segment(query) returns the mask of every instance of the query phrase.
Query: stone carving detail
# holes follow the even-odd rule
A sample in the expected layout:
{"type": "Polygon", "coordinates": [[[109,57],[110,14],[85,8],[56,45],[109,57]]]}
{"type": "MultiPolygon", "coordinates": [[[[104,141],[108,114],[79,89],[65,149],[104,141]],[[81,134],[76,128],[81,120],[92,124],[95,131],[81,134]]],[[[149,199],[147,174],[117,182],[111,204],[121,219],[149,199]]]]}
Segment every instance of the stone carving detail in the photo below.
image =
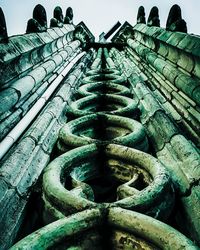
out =
{"type": "Polygon", "coordinates": [[[45,8],[40,4],[36,5],[33,11],[33,18],[29,19],[27,26],[26,33],[43,32],[47,30],[47,17],[45,8]]]}
{"type": "Polygon", "coordinates": [[[70,7],[68,7],[66,11],[66,15],[64,20],[64,24],[71,24],[73,21],[73,9],[70,7]]]}
{"type": "Polygon", "coordinates": [[[56,27],[63,27],[63,13],[61,7],[57,6],[58,7],[55,7],[53,15],[54,16],[51,20],[50,22],[50,26],[51,28],[56,27]]]}
{"type": "Polygon", "coordinates": [[[3,40],[4,42],[6,41],[8,37],[6,25],[5,18],[2,8],[0,8],[0,40],[3,40]]]}
{"type": "Polygon", "coordinates": [[[147,21],[147,25],[150,26],[155,26],[160,27],[159,11],[157,7],[155,5],[151,10],[147,21]]]}
{"type": "Polygon", "coordinates": [[[142,6],[140,6],[138,10],[137,19],[137,23],[140,24],[138,23],[142,23],[146,24],[145,11],[144,7],[142,6]]]}
{"type": "Polygon", "coordinates": [[[89,36],[85,30],[82,26],[78,26],[78,28],[77,26],[74,32],[74,38],[79,40],[81,43],[83,48],[85,48],[89,42],[90,40],[89,36]]]}
{"type": "Polygon", "coordinates": [[[172,31],[177,31],[187,33],[187,25],[184,19],[182,19],[181,9],[180,6],[179,6],[175,4],[175,6],[174,4],[170,10],[167,21],[166,25],[166,29],[172,31]]]}
{"type": "MultiPolygon", "coordinates": [[[[94,36],[83,22],[73,25],[73,9],[69,7],[64,18],[60,7],[54,8],[54,16],[51,21],[51,28],[48,32],[10,37],[7,44],[7,33],[4,15],[0,8],[0,73],[2,88],[0,92],[0,138],[15,140],[12,129],[23,118],[30,118],[29,114],[39,105],[47,101],[44,109],[39,112],[35,120],[17,142],[3,159],[1,154],[3,147],[0,142],[0,166],[0,249],[8,249],[14,242],[21,240],[10,249],[95,249],[182,249],[195,250],[200,249],[193,244],[200,244],[199,196],[200,156],[197,147],[200,147],[199,119],[200,93],[199,79],[200,75],[200,37],[172,31],[187,31],[186,23],[181,16],[181,8],[175,4],[170,11],[166,29],[155,27],[160,25],[157,6],[152,8],[146,25],[144,6],[138,9],[137,24],[134,28],[126,21],[116,33],[111,43],[95,42],[94,36]],[[191,238],[194,242],[183,236],[180,232],[191,238]],[[27,236],[37,228],[39,230],[27,236]]],[[[41,32],[47,30],[47,19],[44,7],[37,4],[28,23],[27,32],[41,32]]]]}

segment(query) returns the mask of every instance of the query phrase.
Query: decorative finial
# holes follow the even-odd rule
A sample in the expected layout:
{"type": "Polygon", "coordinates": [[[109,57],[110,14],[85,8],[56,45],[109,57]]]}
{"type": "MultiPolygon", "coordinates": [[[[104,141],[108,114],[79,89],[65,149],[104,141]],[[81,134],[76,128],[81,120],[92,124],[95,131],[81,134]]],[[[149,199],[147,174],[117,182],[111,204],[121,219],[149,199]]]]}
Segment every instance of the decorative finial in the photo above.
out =
{"type": "Polygon", "coordinates": [[[57,6],[58,7],[55,7],[53,14],[54,18],[52,18],[50,22],[50,26],[51,28],[56,27],[63,27],[63,21],[64,23],[63,18],[63,13],[61,7],[57,6]]]}
{"type": "Polygon", "coordinates": [[[33,11],[33,18],[38,21],[39,24],[43,27],[47,29],[47,17],[45,8],[40,4],[39,4],[37,5],[36,5],[33,11]]]}
{"type": "Polygon", "coordinates": [[[41,5],[39,4],[37,5],[36,5],[33,11],[33,18],[28,20],[27,27],[26,33],[43,32],[47,30],[47,17],[45,8],[41,5]]]}
{"type": "Polygon", "coordinates": [[[150,26],[155,26],[160,27],[159,11],[157,7],[155,5],[151,10],[148,18],[147,25],[150,26]]]}
{"type": "Polygon", "coordinates": [[[182,19],[181,8],[176,4],[172,6],[169,13],[166,25],[166,29],[172,31],[177,31],[187,33],[187,25],[184,19],[182,19]]]}
{"type": "Polygon", "coordinates": [[[142,6],[140,6],[138,10],[137,19],[137,24],[142,23],[146,24],[145,11],[144,7],[142,6]]]}
{"type": "Polygon", "coordinates": [[[8,40],[8,36],[7,31],[5,17],[2,9],[0,6],[0,40],[4,42],[7,42],[8,40]]]}
{"type": "Polygon", "coordinates": [[[64,21],[65,24],[71,24],[73,21],[73,9],[70,7],[68,7],[66,11],[66,15],[64,21]]]}

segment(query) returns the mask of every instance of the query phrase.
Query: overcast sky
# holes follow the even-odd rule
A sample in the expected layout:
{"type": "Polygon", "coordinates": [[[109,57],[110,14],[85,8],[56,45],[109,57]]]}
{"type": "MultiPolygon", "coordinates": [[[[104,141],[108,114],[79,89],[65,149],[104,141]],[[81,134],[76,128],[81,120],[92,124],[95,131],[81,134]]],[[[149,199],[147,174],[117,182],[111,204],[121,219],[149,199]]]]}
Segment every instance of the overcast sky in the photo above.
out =
{"type": "Polygon", "coordinates": [[[182,15],[187,23],[189,33],[200,34],[200,0],[128,0],[0,0],[0,5],[4,12],[6,18],[8,33],[10,35],[25,33],[27,20],[32,17],[32,12],[35,5],[39,3],[43,5],[47,11],[48,25],[55,6],[61,6],[63,10],[64,16],[67,7],[72,6],[74,13],[74,23],[76,24],[83,21],[97,38],[100,33],[108,31],[118,20],[122,23],[127,20],[131,25],[135,25],[138,8],[142,4],[145,8],[147,18],[150,10],[153,6],[157,6],[159,9],[161,23],[161,27],[165,27],[166,22],[170,7],[175,3],[180,5],[182,9],[182,15]]]}

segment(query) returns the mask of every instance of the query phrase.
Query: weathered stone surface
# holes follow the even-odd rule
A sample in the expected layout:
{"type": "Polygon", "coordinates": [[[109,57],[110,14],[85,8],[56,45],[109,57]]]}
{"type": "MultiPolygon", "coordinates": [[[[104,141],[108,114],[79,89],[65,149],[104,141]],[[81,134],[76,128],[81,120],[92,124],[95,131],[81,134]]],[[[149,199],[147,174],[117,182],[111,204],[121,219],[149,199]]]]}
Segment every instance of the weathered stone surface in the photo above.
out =
{"type": "Polygon", "coordinates": [[[18,194],[14,191],[11,195],[7,197],[6,202],[5,201],[6,207],[2,210],[0,211],[5,211],[5,213],[3,213],[3,216],[0,221],[1,225],[0,236],[0,244],[3,250],[4,249],[8,249],[13,243],[19,230],[19,228],[21,224],[24,217],[25,206],[26,206],[27,201],[22,198],[18,196],[18,194]]]}
{"type": "Polygon", "coordinates": [[[1,122],[0,123],[0,140],[2,140],[8,133],[17,123],[18,122],[19,122],[23,114],[23,111],[21,109],[17,109],[17,110],[7,117],[1,122]]]}
{"type": "Polygon", "coordinates": [[[198,150],[193,147],[191,143],[186,140],[186,138],[180,135],[177,135],[172,138],[171,142],[170,142],[175,151],[177,156],[182,163],[181,168],[184,173],[187,177],[191,184],[192,183],[196,181],[199,180],[200,174],[199,161],[200,163],[200,156],[198,150]]]}
{"type": "Polygon", "coordinates": [[[199,211],[200,203],[200,186],[198,185],[191,188],[191,192],[190,195],[181,198],[181,211],[180,209],[181,219],[183,218],[183,217],[187,219],[188,226],[186,228],[184,222],[180,221],[180,223],[182,226],[182,230],[188,235],[190,235],[193,240],[199,244],[200,244],[200,234],[199,230],[200,226],[200,215],[199,211]]]}

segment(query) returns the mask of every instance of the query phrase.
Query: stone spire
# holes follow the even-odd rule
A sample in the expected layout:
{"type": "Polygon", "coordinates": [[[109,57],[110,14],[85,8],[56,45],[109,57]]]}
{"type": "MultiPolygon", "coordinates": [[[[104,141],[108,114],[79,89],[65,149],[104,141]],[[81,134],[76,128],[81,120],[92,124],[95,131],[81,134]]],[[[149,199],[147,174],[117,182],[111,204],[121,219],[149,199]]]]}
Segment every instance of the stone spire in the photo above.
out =
{"type": "Polygon", "coordinates": [[[65,24],[71,24],[73,21],[73,9],[70,7],[68,7],[66,11],[66,15],[64,21],[65,24]]]}
{"type": "Polygon", "coordinates": [[[181,8],[176,4],[172,6],[169,13],[166,25],[166,29],[172,31],[177,31],[187,33],[187,25],[184,19],[182,19],[181,8]]]}
{"type": "Polygon", "coordinates": [[[137,19],[137,23],[140,24],[138,23],[142,23],[146,24],[145,11],[144,7],[142,6],[140,6],[138,10],[137,19]]]}
{"type": "Polygon", "coordinates": [[[62,27],[63,25],[64,20],[63,19],[63,14],[62,10],[60,6],[56,6],[58,7],[55,7],[53,14],[54,17],[52,18],[50,22],[50,26],[51,28],[54,27],[62,27]]]}
{"type": "Polygon", "coordinates": [[[3,40],[5,42],[8,38],[6,23],[4,14],[2,9],[0,6],[0,41],[3,40]]]}
{"type": "Polygon", "coordinates": [[[148,18],[147,25],[150,26],[155,26],[160,27],[159,11],[157,7],[155,5],[151,10],[148,18]]]}
{"type": "Polygon", "coordinates": [[[43,32],[47,30],[47,17],[45,8],[40,4],[39,4],[37,5],[36,5],[33,11],[33,18],[29,19],[27,26],[26,33],[39,32],[43,32]]]}

